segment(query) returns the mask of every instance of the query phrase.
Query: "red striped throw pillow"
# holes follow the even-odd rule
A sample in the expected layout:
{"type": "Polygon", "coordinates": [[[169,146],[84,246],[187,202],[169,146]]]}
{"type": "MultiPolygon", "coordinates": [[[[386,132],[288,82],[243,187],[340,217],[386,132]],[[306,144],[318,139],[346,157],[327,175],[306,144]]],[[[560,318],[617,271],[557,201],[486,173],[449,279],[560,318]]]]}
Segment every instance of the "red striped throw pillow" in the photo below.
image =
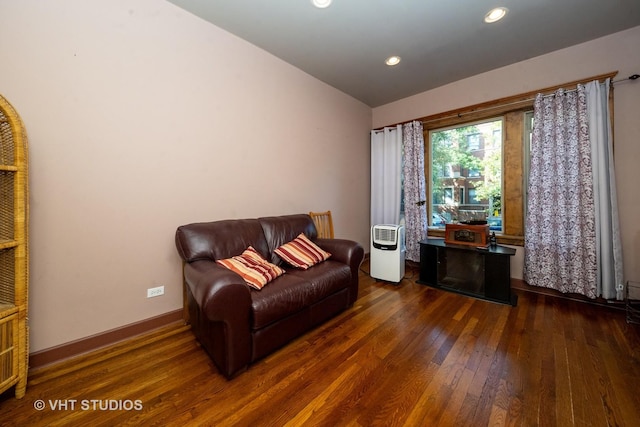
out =
{"type": "Polygon", "coordinates": [[[297,268],[306,269],[329,258],[331,254],[323,250],[306,237],[306,236],[302,233],[293,240],[277,248],[274,252],[287,263],[297,268]]]}
{"type": "Polygon", "coordinates": [[[267,284],[284,273],[283,269],[265,260],[253,247],[250,246],[240,255],[221,260],[216,260],[216,263],[240,275],[249,285],[258,290],[263,288],[267,284]]]}

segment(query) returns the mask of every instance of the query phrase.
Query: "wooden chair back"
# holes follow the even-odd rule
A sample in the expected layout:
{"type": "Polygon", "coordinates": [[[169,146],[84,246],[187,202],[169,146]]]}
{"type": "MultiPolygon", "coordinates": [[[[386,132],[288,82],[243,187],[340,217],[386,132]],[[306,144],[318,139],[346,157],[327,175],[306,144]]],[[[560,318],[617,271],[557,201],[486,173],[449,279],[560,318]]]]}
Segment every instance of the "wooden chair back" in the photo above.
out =
{"type": "Polygon", "coordinates": [[[318,234],[318,238],[334,238],[334,231],[332,219],[331,211],[327,211],[325,212],[310,212],[309,215],[313,220],[315,224],[318,234]]]}

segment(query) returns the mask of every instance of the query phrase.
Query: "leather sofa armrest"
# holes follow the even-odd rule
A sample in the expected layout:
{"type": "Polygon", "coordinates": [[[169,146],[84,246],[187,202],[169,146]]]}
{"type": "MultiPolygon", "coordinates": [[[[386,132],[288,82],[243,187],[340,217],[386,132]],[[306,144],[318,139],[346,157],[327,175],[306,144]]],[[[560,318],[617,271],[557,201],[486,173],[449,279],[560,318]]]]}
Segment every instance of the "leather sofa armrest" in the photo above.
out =
{"type": "Polygon", "coordinates": [[[364,250],[360,244],[354,241],[342,239],[327,239],[319,238],[314,242],[323,249],[331,253],[332,255],[331,259],[344,263],[353,267],[357,270],[359,267],[364,257],[364,250]]]}
{"type": "Polygon", "coordinates": [[[228,315],[246,313],[247,321],[248,322],[251,305],[250,291],[242,278],[235,273],[209,260],[201,260],[185,264],[184,269],[184,278],[201,310],[210,321],[226,321],[228,315]]]}
{"type": "Polygon", "coordinates": [[[350,267],[352,279],[351,280],[350,295],[349,300],[351,305],[355,303],[358,295],[358,279],[359,269],[364,257],[364,249],[360,244],[352,240],[340,239],[325,239],[319,238],[314,241],[318,246],[332,254],[331,259],[335,261],[342,262],[350,267]]]}
{"type": "MultiPolygon", "coordinates": [[[[252,347],[250,319],[251,319],[251,297],[249,288],[241,277],[235,273],[209,260],[201,260],[185,264],[184,269],[185,286],[189,286],[192,295],[199,308],[201,314],[204,318],[199,322],[220,323],[224,329],[223,342],[212,343],[215,348],[207,349],[224,375],[228,378],[245,369],[251,361],[252,347]]],[[[205,332],[210,329],[202,323],[191,327],[205,328],[205,332]]]]}

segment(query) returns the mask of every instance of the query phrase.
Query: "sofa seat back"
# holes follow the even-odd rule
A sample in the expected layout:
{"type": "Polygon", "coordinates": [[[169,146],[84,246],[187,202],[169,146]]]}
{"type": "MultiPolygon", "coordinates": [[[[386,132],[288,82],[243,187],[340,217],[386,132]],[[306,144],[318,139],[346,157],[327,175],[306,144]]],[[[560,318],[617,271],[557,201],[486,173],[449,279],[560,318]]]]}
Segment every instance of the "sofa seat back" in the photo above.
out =
{"type": "Polygon", "coordinates": [[[317,238],[317,232],[313,221],[308,214],[297,214],[295,215],[289,215],[273,217],[263,217],[258,219],[262,227],[268,248],[269,258],[266,259],[277,265],[282,265],[282,261],[273,251],[282,245],[289,242],[297,237],[300,233],[304,233],[309,239],[314,240],[317,238]]]}
{"type": "Polygon", "coordinates": [[[242,219],[238,220],[224,220],[202,223],[195,223],[178,227],[176,235],[176,245],[179,253],[183,260],[188,263],[200,260],[209,260],[214,261],[227,258],[241,254],[247,247],[252,246],[266,259],[270,258],[270,252],[260,221],[256,219],[242,219]]]}

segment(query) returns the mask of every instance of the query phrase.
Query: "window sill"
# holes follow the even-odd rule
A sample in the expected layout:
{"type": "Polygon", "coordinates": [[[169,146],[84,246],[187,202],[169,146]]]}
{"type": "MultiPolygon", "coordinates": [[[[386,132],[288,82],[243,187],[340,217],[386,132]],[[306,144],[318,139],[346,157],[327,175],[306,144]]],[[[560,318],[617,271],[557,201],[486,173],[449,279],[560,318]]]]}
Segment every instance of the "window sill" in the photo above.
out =
{"type": "MultiPolygon", "coordinates": [[[[524,246],[524,236],[507,235],[501,234],[496,233],[496,236],[498,244],[503,244],[517,246],[524,246]]],[[[436,237],[445,238],[445,229],[436,227],[429,227],[427,233],[429,237],[436,237]]]]}

